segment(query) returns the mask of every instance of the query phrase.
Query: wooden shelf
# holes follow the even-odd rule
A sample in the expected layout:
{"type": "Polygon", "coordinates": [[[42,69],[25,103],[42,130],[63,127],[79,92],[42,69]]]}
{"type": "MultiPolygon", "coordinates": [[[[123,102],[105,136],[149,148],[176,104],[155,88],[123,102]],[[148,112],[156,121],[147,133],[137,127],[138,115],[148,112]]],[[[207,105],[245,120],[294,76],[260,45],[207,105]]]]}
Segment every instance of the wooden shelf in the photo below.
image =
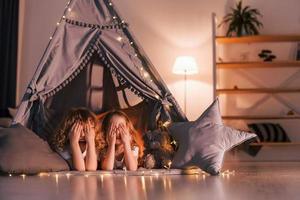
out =
{"type": "Polygon", "coordinates": [[[279,116],[263,115],[234,115],[232,116],[222,116],[222,119],[227,120],[285,120],[296,119],[300,119],[300,116],[294,115],[279,116]]]}
{"type": "Polygon", "coordinates": [[[300,145],[300,142],[260,142],[258,143],[254,143],[248,144],[251,146],[291,146],[300,145]]]}
{"type": "Polygon", "coordinates": [[[250,43],[269,42],[295,42],[300,41],[300,35],[258,35],[254,36],[250,36],[234,37],[217,36],[216,38],[216,42],[219,43],[250,43]]]}
{"type": "Polygon", "coordinates": [[[273,88],[241,88],[243,89],[240,88],[236,89],[218,89],[215,91],[219,94],[230,93],[246,93],[244,94],[253,93],[299,93],[300,91],[300,89],[285,89],[277,88],[279,89],[273,88]]]}
{"type": "Polygon", "coordinates": [[[295,67],[300,67],[300,61],[276,61],[272,62],[222,62],[216,63],[217,68],[227,69],[238,68],[276,68],[295,67]]]}

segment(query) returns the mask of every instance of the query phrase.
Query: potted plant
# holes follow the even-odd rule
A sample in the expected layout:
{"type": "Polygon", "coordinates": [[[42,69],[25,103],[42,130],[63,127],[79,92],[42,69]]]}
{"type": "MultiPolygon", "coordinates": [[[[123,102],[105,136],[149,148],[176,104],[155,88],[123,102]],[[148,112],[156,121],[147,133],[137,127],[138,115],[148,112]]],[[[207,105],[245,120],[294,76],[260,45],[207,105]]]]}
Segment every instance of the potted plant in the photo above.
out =
{"type": "Polygon", "coordinates": [[[226,35],[227,36],[229,37],[234,35],[234,34],[239,37],[245,35],[258,35],[259,33],[258,29],[262,27],[263,27],[263,25],[258,19],[258,17],[262,17],[261,13],[256,9],[253,9],[248,6],[247,6],[243,8],[242,3],[242,1],[240,1],[236,4],[236,8],[231,8],[232,12],[226,15],[223,19],[221,23],[218,27],[219,27],[224,24],[228,24],[228,29],[226,35]]]}

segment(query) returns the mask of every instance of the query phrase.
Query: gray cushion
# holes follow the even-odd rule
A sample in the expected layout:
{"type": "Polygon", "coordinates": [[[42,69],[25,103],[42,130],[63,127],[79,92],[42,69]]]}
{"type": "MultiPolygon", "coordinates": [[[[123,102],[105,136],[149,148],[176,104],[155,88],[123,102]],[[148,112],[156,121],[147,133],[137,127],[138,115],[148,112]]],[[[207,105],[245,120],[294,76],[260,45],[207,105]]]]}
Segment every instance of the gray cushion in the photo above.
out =
{"type": "Polygon", "coordinates": [[[35,133],[30,130],[19,124],[16,124],[9,128],[0,129],[0,171],[10,173],[36,173],[41,172],[56,171],[69,170],[67,163],[58,155],[50,149],[48,143],[39,138],[35,133]]]}
{"type": "Polygon", "coordinates": [[[3,117],[5,118],[0,118],[0,127],[6,128],[10,126],[12,122],[12,119],[10,118],[3,117]]]}
{"type": "Polygon", "coordinates": [[[179,143],[179,148],[174,157],[172,164],[172,168],[181,168],[189,166],[198,166],[203,170],[213,175],[218,175],[221,169],[225,152],[235,146],[240,144],[249,139],[256,137],[255,133],[250,133],[234,129],[223,124],[219,109],[219,102],[217,98],[195,122],[187,122],[175,123],[170,126],[170,132],[179,143]]]}

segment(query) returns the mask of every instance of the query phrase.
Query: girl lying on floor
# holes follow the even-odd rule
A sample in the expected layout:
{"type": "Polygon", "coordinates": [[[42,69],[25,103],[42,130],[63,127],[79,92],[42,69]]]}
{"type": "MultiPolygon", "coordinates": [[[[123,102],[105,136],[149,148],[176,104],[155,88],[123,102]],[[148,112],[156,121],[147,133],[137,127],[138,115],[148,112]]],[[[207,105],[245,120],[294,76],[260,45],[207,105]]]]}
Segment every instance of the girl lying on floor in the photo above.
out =
{"type": "Polygon", "coordinates": [[[101,168],[104,170],[120,169],[135,170],[138,168],[138,160],[142,157],[144,149],[142,139],[140,138],[138,133],[134,128],[129,118],[125,113],[121,111],[115,110],[116,111],[111,111],[106,114],[105,115],[102,122],[102,126],[101,130],[106,140],[106,146],[100,154],[101,162],[101,168]]]}
{"type": "Polygon", "coordinates": [[[98,154],[105,145],[105,142],[100,131],[100,125],[96,115],[92,112],[85,108],[78,108],[74,109],[71,109],[65,117],[54,136],[51,142],[52,146],[70,165],[71,169],[81,171],[92,171],[97,169],[98,158],[98,154]]]}
{"type": "Polygon", "coordinates": [[[68,113],[62,122],[51,143],[53,148],[69,163],[71,169],[81,171],[90,171],[97,170],[98,166],[98,160],[101,163],[99,167],[104,170],[120,169],[135,170],[138,168],[138,160],[142,157],[144,149],[142,139],[134,128],[128,116],[124,112],[116,110],[108,112],[104,115],[101,125],[95,114],[87,109],[83,108],[77,108],[69,111],[68,113]]]}

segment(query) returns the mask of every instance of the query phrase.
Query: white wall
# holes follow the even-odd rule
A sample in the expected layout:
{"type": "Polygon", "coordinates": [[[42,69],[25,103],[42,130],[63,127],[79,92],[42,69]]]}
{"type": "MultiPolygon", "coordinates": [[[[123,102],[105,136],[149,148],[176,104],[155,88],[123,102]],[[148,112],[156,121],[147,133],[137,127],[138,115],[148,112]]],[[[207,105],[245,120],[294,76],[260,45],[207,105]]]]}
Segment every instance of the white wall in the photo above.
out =
{"type": "MultiPolygon", "coordinates": [[[[199,65],[199,74],[190,76],[188,84],[188,94],[187,116],[192,120],[198,117],[202,112],[212,101],[212,58],[211,13],[216,12],[220,19],[228,8],[234,4],[235,0],[213,0],[211,1],[203,0],[120,0],[114,2],[120,13],[129,24],[132,31],[159,72],[180,104],[183,105],[183,77],[171,73],[172,67],[176,56],[185,55],[191,55],[196,57],[199,65]]],[[[20,77],[18,84],[19,86],[18,93],[19,101],[22,96],[27,85],[31,78],[33,73],[55,27],[56,22],[60,17],[66,4],[67,0],[53,0],[49,1],[33,0],[26,0],[24,7],[24,24],[21,30],[22,34],[20,40],[22,43],[19,70],[20,77]]],[[[300,0],[268,0],[262,1],[252,0],[248,0],[243,2],[259,9],[264,15],[263,19],[264,27],[262,33],[300,33],[300,0]]]]}
{"type": "MultiPolygon", "coordinates": [[[[176,56],[189,55],[196,57],[199,65],[199,74],[189,77],[188,88],[188,95],[187,116],[192,120],[198,117],[212,101],[212,36],[211,13],[216,11],[219,21],[234,3],[234,0],[131,0],[113,0],[120,13],[129,24],[132,31],[180,104],[183,105],[183,77],[171,73],[176,56]]],[[[66,4],[67,0],[53,0],[49,1],[33,0],[22,1],[20,20],[20,34],[19,78],[18,83],[18,101],[20,100],[33,74],[59,18],[60,18],[66,4]]],[[[251,0],[244,0],[244,3],[259,9],[264,16],[262,20],[264,27],[261,33],[266,34],[279,34],[300,33],[300,0],[267,0],[263,1],[251,0]]],[[[257,59],[256,53],[263,48],[271,48],[281,59],[290,59],[295,51],[295,47],[290,44],[270,46],[246,45],[230,47],[223,47],[219,53],[224,59],[240,59],[242,53],[250,50],[250,59],[257,59]]],[[[234,114],[253,111],[248,106],[259,100],[260,96],[246,96],[246,98],[221,97],[222,104],[229,108],[222,111],[234,114]]],[[[276,86],[289,75],[295,73],[298,69],[290,69],[273,72],[263,71],[255,71],[249,72],[260,82],[276,86]]],[[[288,150],[284,147],[274,150],[265,147],[257,158],[261,160],[282,158],[299,160],[297,153],[300,148],[295,147],[288,150]]],[[[234,71],[221,72],[220,82],[225,86],[231,87],[238,82],[241,86],[254,86],[234,71]],[[225,73],[229,74],[231,78],[222,78],[225,73]]],[[[278,113],[287,113],[288,109],[272,99],[254,112],[278,113]]],[[[292,140],[300,140],[298,120],[281,122],[290,134],[292,140]]],[[[251,160],[252,158],[246,155],[238,155],[227,154],[227,160],[251,160]]],[[[293,97],[285,96],[288,100],[292,100],[292,104],[298,106],[299,97],[293,97]]],[[[296,87],[300,82],[293,82],[289,85],[296,87]]],[[[245,122],[236,122],[236,126],[243,126],[245,122]]],[[[222,34],[222,29],[217,31],[222,34]]]]}

